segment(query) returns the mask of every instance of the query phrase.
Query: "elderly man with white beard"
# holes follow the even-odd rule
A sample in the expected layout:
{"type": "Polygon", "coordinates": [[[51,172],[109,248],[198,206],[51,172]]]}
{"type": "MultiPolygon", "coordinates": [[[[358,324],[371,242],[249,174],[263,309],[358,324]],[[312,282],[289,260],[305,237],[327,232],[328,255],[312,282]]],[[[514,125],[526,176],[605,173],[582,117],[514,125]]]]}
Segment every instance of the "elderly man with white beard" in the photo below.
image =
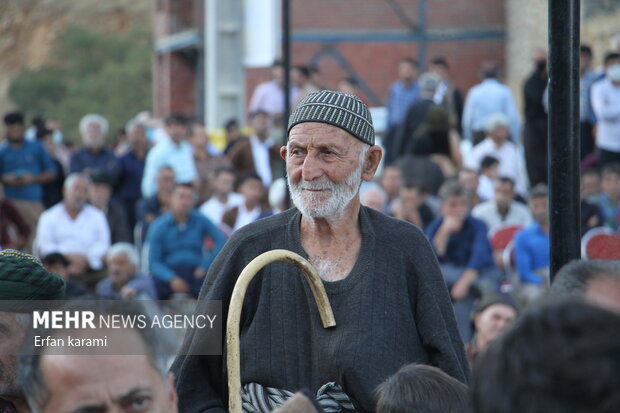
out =
{"type": "MultiPolygon", "coordinates": [[[[248,225],[233,234],[210,268],[198,301],[221,300],[225,315],[237,277],[249,262],[261,253],[275,249],[291,250],[308,259],[318,270],[331,304],[337,325],[323,330],[311,291],[295,267],[284,263],[273,263],[263,268],[247,290],[241,322],[241,375],[244,411],[259,412],[270,411],[297,390],[304,388],[317,395],[317,402],[326,412],[347,411],[370,412],[374,410],[373,389],[404,365],[414,362],[435,365],[460,381],[467,382],[469,375],[464,349],[458,333],[448,293],[429,242],[417,227],[360,205],[359,190],[361,182],[372,180],[383,154],[374,141],[374,131],[368,108],[355,95],[323,90],[308,95],[292,113],[288,126],[288,144],[279,151],[286,162],[287,178],[295,208],[248,225]]],[[[225,412],[228,394],[225,363],[222,356],[178,356],[173,365],[181,412],[225,412]]],[[[182,354],[196,354],[207,338],[198,331],[190,331],[186,337],[182,354]]]]}

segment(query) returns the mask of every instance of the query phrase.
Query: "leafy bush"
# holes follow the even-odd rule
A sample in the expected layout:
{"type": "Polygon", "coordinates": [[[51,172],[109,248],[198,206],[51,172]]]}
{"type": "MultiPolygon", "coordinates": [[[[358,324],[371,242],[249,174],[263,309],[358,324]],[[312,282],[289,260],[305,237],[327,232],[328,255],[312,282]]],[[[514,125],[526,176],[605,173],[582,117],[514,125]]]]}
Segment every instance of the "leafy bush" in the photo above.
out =
{"type": "Polygon", "coordinates": [[[13,102],[30,118],[34,115],[41,114],[47,118],[59,119],[64,127],[65,137],[79,143],[78,125],[81,117],[88,113],[98,113],[107,118],[110,123],[109,138],[131,118],[140,111],[151,108],[151,70],[153,51],[150,29],[134,27],[123,33],[104,33],[78,26],[69,26],[57,38],[52,51],[52,63],[33,69],[23,71],[15,78],[10,86],[9,95],[13,102]]]}

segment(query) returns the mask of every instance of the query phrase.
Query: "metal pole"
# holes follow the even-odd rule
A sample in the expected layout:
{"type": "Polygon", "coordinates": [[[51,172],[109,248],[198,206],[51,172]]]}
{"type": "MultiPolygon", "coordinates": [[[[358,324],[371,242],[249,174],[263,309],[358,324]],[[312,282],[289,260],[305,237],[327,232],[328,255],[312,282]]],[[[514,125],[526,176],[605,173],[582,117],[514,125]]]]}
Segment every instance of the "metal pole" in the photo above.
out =
{"type": "Polygon", "coordinates": [[[580,154],[579,131],[579,53],[580,31],[580,0],[549,0],[549,106],[548,129],[549,156],[550,220],[550,270],[551,280],[562,266],[571,260],[580,258],[580,202],[579,183],[580,175],[579,164],[580,154]]]}
{"type": "Polygon", "coordinates": [[[282,119],[286,140],[286,130],[290,113],[290,62],[290,4],[290,0],[282,0],[282,51],[284,71],[284,106],[283,119],[282,119]]]}

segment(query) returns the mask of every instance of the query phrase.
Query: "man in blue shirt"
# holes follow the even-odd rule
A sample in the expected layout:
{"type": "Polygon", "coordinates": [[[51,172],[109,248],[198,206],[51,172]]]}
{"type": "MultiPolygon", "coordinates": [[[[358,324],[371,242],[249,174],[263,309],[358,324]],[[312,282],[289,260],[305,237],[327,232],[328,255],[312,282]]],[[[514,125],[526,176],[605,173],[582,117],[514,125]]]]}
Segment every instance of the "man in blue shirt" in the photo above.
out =
{"type": "Polygon", "coordinates": [[[403,121],[408,109],[419,98],[419,87],[417,82],[418,72],[418,64],[414,59],[408,58],[403,58],[400,62],[398,68],[398,73],[399,79],[390,86],[387,103],[388,121],[388,127],[385,144],[386,148],[385,159],[385,163],[388,164],[395,160],[398,155],[397,150],[393,145],[396,137],[396,133],[403,121]]]}
{"type": "Polygon", "coordinates": [[[108,121],[100,115],[96,114],[88,114],[81,119],[79,129],[84,143],[84,147],[80,149],[71,156],[70,163],[70,173],[77,172],[89,176],[98,173],[105,172],[112,177],[115,185],[118,178],[118,160],[112,150],[105,147],[105,137],[108,131],[108,121]]]}
{"type": "Polygon", "coordinates": [[[479,295],[498,291],[500,282],[500,275],[494,263],[491,246],[487,237],[487,228],[484,222],[471,216],[466,189],[458,181],[450,180],[442,185],[439,191],[439,195],[442,201],[441,211],[442,215],[429,224],[425,232],[431,242],[439,260],[443,276],[451,294],[457,322],[463,341],[468,342],[472,337],[471,314],[475,300],[479,295]]]}
{"type": "Polygon", "coordinates": [[[469,141],[474,145],[481,141],[486,137],[485,128],[488,116],[500,112],[507,116],[510,122],[510,139],[516,143],[520,137],[520,118],[516,106],[512,92],[509,88],[498,81],[499,69],[496,64],[488,62],[484,64],[481,70],[481,74],[484,80],[479,84],[471,88],[467,95],[464,107],[462,122],[463,138],[469,141]]]}
{"type": "Polygon", "coordinates": [[[226,241],[226,237],[210,220],[193,208],[195,193],[193,187],[187,184],[178,184],[173,188],[170,204],[170,211],[161,215],[152,223],[147,236],[150,272],[152,273],[159,299],[166,299],[175,293],[190,294],[197,298],[208,268],[226,241]]]}
{"type": "MultiPolygon", "coordinates": [[[[52,181],[55,176],[55,167],[44,147],[37,141],[26,141],[24,135],[25,129],[23,115],[18,112],[5,114],[4,121],[7,132],[7,139],[0,147],[0,173],[1,179],[4,184],[5,196],[12,201],[31,227],[36,229],[39,216],[44,210],[42,202],[43,193],[42,184],[52,181]]],[[[30,247],[32,239],[28,239],[25,244],[28,251],[30,247]]]]}
{"type": "Polygon", "coordinates": [[[545,184],[539,184],[530,190],[529,199],[529,205],[535,222],[518,232],[515,237],[515,260],[521,283],[518,289],[518,295],[522,304],[526,305],[542,295],[549,285],[549,243],[548,190],[545,184]]]}

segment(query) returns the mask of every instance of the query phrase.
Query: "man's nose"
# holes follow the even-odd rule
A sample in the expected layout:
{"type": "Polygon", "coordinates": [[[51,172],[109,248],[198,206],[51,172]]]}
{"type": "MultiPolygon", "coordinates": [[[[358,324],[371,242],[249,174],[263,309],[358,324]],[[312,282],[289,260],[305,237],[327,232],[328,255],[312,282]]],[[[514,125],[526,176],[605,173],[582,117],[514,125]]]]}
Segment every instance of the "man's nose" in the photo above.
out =
{"type": "Polygon", "coordinates": [[[309,154],[305,157],[302,167],[302,178],[306,181],[310,181],[316,179],[322,175],[322,171],[319,160],[315,155],[309,154]]]}

